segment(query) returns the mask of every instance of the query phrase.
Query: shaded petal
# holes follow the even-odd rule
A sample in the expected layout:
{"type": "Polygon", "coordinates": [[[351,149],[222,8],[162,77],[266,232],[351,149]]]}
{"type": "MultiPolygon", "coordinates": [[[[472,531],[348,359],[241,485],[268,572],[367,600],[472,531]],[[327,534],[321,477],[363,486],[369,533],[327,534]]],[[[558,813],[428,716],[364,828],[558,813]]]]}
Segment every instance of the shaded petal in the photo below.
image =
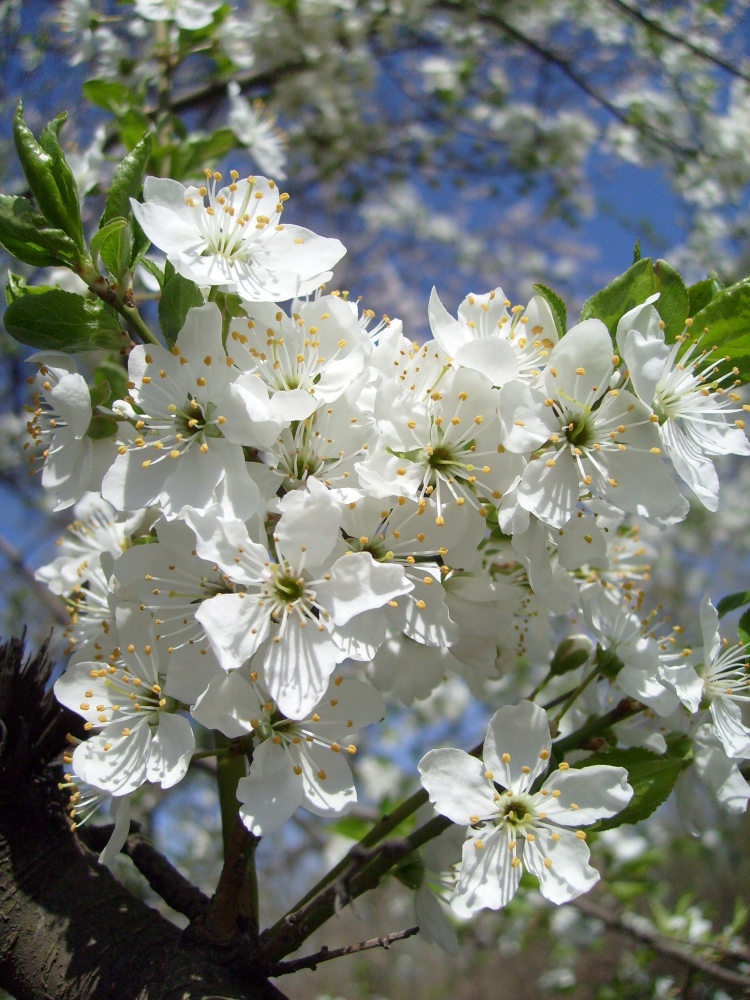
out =
{"type": "Polygon", "coordinates": [[[268,610],[260,605],[256,596],[245,594],[220,594],[202,603],[195,615],[196,619],[203,627],[222,668],[226,670],[239,668],[255,652],[268,633],[269,625],[268,610]]]}
{"type": "MultiPolygon", "coordinates": [[[[459,916],[468,917],[478,910],[486,907],[496,909],[506,906],[517,892],[522,872],[522,864],[513,866],[513,853],[509,850],[505,831],[502,827],[495,830],[482,840],[483,847],[476,849],[474,837],[464,843],[459,881],[451,899],[451,907],[459,916]]],[[[523,841],[519,841],[519,848],[523,847],[523,841]]]]}
{"type": "Polygon", "coordinates": [[[296,775],[293,770],[293,762],[284,750],[268,740],[256,748],[249,775],[239,780],[237,787],[237,798],[241,802],[240,815],[246,828],[256,836],[268,835],[281,827],[292,815],[303,799],[301,776],[296,775]]]}
{"type": "Polygon", "coordinates": [[[600,877],[598,872],[588,864],[590,853],[585,841],[566,831],[558,834],[541,826],[535,829],[536,839],[532,842],[526,841],[524,852],[524,862],[529,871],[539,879],[541,893],[548,900],[559,905],[576,898],[591,889],[600,877]],[[544,863],[545,858],[552,862],[548,868],[544,863]]]}
{"type": "Polygon", "coordinates": [[[344,656],[327,632],[315,619],[305,619],[306,624],[302,627],[301,620],[296,617],[286,621],[283,635],[275,637],[267,646],[264,661],[264,670],[269,691],[281,710],[289,719],[305,719],[326,692],[330,675],[344,656]]]}
{"type": "Polygon", "coordinates": [[[419,762],[420,780],[436,810],[457,824],[466,826],[494,816],[497,810],[494,798],[494,789],[485,775],[485,767],[482,762],[459,749],[446,748],[429,751],[419,762]]]}
{"type": "Polygon", "coordinates": [[[217,729],[230,739],[239,737],[249,733],[254,729],[251,720],[259,720],[263,715],[262,705],[251,684],[235,670],[227,674],[222,671],[218,676],[214,677],[204,692],[198,699],[191,712],[194,719],[208,729],[217,729]]]}
{"type": "Polygon", "coordinates": [[[176,714],[159,713],[159,723],[151,740],[147,772],[147,780],[158,783],[164,788],[171,787],[182,779],[187,771],[195,745],[195,738],[189,720],[184,716],[176,714]]]}

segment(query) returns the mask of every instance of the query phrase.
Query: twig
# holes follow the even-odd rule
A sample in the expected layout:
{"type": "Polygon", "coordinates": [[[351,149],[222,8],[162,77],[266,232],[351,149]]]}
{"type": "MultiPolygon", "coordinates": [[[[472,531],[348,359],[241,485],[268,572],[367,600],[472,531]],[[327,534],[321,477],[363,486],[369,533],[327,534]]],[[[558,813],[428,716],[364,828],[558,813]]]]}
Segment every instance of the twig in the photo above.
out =
{"type": "Polygon", "coordinates": [[[201,931],[202,935],[211,938],[220,943],[228,943],[240,933],[242,929],[239,925],[240,909],[243,898],[242,892],[245,881],[247,866],[253,855],[257,840],[246,828],[238,814],[235,827],[225,858],[216,891],[210,902],[201,931]]]}
{"type": "MultiPolygon", "coordinates": [[[[145,836],[137,823],[131,821],[131,830],[122,851],[131,858],[135,866],[144,876],[153,890],[173,909],[189,918],[191,922],[205,913],[209,905],[208,897],[179,872],[164,855],[159,852],[145,836]]],[[[108,841],[114,825],[84,827],[78,834],[92,850],[101,851],[108,841]]]]}
{"type": "Polygon", "coordinates": [[[626,916],[619,916],[581,896],[571,904],[586,916],[598,919],[611,929],[629,936],[641,942],[659,953],[679,961],[691,968],[727,985],[742,988],[746,991],[750,990],[750,976],[726,969],[714,962],[696,954],[694,946],[670,939],[636,922],[626,920],[626,916]]]}
{"type": "Polygon", "coordinates": [[[69,616],[63,602],[42,583],[36,579],[33,572],[25,563],[21,552],[0,535],[0,553],[7,559],[14,571],[26,579],[50,610],[59,624],[65,625],[69,624],[69,616]]]}
{"type": "Polygon", "coordinates": [[[324,946],[317,952],[312,955],[287,962],[280,962],[270,966],[265,970],[268,975],[275,978],[305,969],[315,970],[318,964],[340,957],[379,947],[388,950],[393,942],[405,939],[415,935],[420,931],[418,925],[407,929],[371,939],[356,944],[334,949],[330,949],[324,946]]]}
{"type": "Polygon", "coordinates": [[[623,11],[655,32],[696,54],[701,58],[725,70],[731,74],[750,83],[750,75],[743,72],[724,59],[709,52],[692,42],[687,37],[676,34],[658,22],[648,17],[640,10],[631,6],[623,0],[609,0],[613,5],[623,11]]]}

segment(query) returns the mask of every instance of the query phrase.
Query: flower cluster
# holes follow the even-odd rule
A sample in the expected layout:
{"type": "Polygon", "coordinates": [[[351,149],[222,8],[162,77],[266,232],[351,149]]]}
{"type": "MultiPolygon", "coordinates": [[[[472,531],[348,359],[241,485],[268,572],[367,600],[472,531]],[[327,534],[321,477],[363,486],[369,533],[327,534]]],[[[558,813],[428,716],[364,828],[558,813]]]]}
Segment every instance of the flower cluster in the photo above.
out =
{"type": "MultiPolygon", "coordinates": [[[[237,789],[241,819],[256,837],[274,832],[301,806],[322,817],[344,813],[357,798],[352,774],[357,732],[385,717],[384,694],[408,704],[429,695],[450,673],[464,678],[474,695],[492,703],[499,691],[525,693],[514,666],[521,660],[547,684],[564,685],[552,731],[556,735],[621,705],[614,729],[620,749],[640,745],[664,756],[679,737],[696,774],[731,812],[744,808],[750,793],[736,762],[750,756],[750,733],[740,713],[748,691],[744,647],[723,646],[710,600],[703,602],[703,651],[679,649],[677,635],[643,608],[647,553],[629,519],[637,515],[663,526],[685,517],[688,491],[711,510],[719,499],[714,456],[749,453],[735,373],[687,328],[669,344],[654,296],[621,317],[614,336],[600,319],[588,318],[564,332],[544,295],[514,307],[500,288],[466,297],[454,318],[433,291],[428,313],[434,339],[422,344],[408,340],[398,319],[378,323],[345,295],[319,287],[344,251],[339,242],[279,221],[287,198],[267,178],[207,173],[202,188],[149,177],[133,214],[176,272],[203,290],[204,304],[189,309],[174,340],[131,347],[124,392],[104,406],[65,354],[35,354],[29,448],[61,510],[86,496],[89,508],[39,578],[70,602],[70,663],[54,688],[60,701],[83,718],[88,737],[66,756],[75,795],[92,802],[111,795],[124,817],[126,798],[146,781],[169,787],[182,779],[197,748],[191,720],[222,735],[250,764],[237,789]],[[552,652],[549,616],[566,614],[579,631],[552,652]],[[93,420],[109,420],[110,435],[88,435],[93,420]]],[[[587,890],[596,879],[582,827],[619,813],[634,795],[624,767],[582,760],[572,768],[550,738],[550,719],[531,699],[499,708],[489,724],[483,763],[459,750],[431,749],[419,768],[436,811],[469,830],[450,905],[459,915],[506,904],[517,889],[523,865],[538,878],[542,895],[559,904],[587,890]]],[[[423,891],[418,906],[435,917],[435,900],[423,891]]],[[[435,925],[435,939],[453,940],[435,925]]]]}

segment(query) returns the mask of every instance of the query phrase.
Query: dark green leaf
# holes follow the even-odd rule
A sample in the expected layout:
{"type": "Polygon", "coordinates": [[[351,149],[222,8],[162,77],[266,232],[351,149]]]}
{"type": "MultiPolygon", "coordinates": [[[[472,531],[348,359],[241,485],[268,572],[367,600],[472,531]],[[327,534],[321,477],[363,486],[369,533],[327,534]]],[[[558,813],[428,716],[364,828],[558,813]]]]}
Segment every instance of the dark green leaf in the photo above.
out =
{"type": "Polygon", "coordinates": [[[90,398],[92,409],[96,409],[99,405],[104,405],[110,397],[111,393],[111,388],[106,378],[95,382],[94,386],[90,386],[90,398]]]}
{"type": "Polygon", "coordinates": [[[111,233],[102,244],[100,252],[101,258],[107,269],[108,273],[114,277],[117,283],[130,286],[130,264],[132,252],[132,241],[130,225],[120,228],[111,233]]]}
{"type": "Polygon", "coordinates": [[[735,593],[727,595],[720,600],[716,606],[717,612],[720,618],[733,611],[750,603],[750,590],[735,593]]]}
{"type": "Polygon", "coordinates": [[[161,268],[153,261],[145,257],[140,257],[137,262],[146,270],[155,277],[161,290],[163,288],[165,281],[165,275],[161,268]]]}
{"type": "Polygon", "coordinates": [[[640,237],[638,237],[635,242],[633,250],[633,263],[637,263],[641,258],[641,254],[640,237]]]}
{"type": "Polygon", "coordinates": [[[75,231],[68,231],[71,236],[80,247],[84,245],[82,224],[81,219],[78,188],[74,175],[66,159],[59,141],[59,132],[67,118],[67,113],[61,113],[41,131],[39,142],[41,147],[51,157],[51,169],[61,197],[75,231]]]}
{"type": "Polygon", "coordinates": [[[707,305],[724,287],[722,283],[715,277],[709,277],[688,287],[689,303],[689,316],[693,316],[707,305]]]}
{"type": "Polygon", "coordinates": [[[7,332],[18,341],[38,349],[50,349],[76,352],[103,348],[117,350],[125,344],[125,336],[119,328],[113,315],[102,302],[88,300],[77,294],[58,289],[54,289],[35,295],[25,295],[16,299],[7,306],[4,316],[4,322],[7,332]]]}
{"type": "Polygon", "coordinates": [[[618,814],[597,824],[596,829],[601,830],[616,828],[626,823],[635,823],[647,817],[668,798],[681,771],[686,765],[685,756],[689,749],[682,743],[675,746],[675,751],[660,756],[644,748],[617,749],[593,754],[573,767],[582,768],[599,764],[627,768],[629,782],[635,792],[628,806],[618,814]]]}
{"type": "Polygon", "coordinates": [[[683,332],[689,312],[689,294],[679,273],[664,260],[658,258],[653,267],[654,281],[654,290],[661,294],[655,305],[658,312],[665,325],[665,338],[668,343],[673,343],[678,336],[683,332]]]}
{"type": "Polygon", "coordinates": [[[130,108],[139,103],[137,95],[129,88],[120,82],[92,79],[82,85],[83,96],[91,103],[109,112],[118,117],[126,113],[130,108]]]}
{"type": "Polygon", "coordinates": [[[175,342],[177,335],[184,324],[188,311],[191,307],[203,305],[204,301],[202,293],[196,284],[183,276],[175,273],[164,286],[158,308],[159,323],[168,347],[175,342]]]}
{"type": "Polygon", "coordinates": [[[0,244],[14,256],[28,264],[40,267],[67,265],[74,265],[80,258],[80,254],[73,240],[60,229],[51,227],[43,216],[34,211],[30,203],[23,197],[0,195],[0,244]]]}
{"type": "Polygon", "coordinates": [[[596,318],[601,320],[613,336],[616,331],[618,321],[626,312],[645,301],[654,291],[654,278],[651,258],[646,257],[637,261],[625,272],[616,278],[603,289],[586,300],[581,311],[581,320],[596,318]]]}
{"type": "Polygon", "coordinates": [[[561,675],[571,671],[581,666],[589,659],[592,649],[592,644],[586,637],[578,636],[570,636],[559,644],[550,664],[549,671],[552,675],[561,675]]]}
{"type": "Polygon", "coordinates": [[[129,222],[132,218],[132,211],[129,198],[139,198],[152,146],[152,137],[150,133],[141,134],[140,140],[119,165],[114,175],[106,197],[104,210],[99,223],[100,228],[117,218],[124,218],[129,222]]]}
{"type": "Polygon", "coordinates": [[[564,335],[567,329],[567,322],[566,307],[564,301],[553,291],[541,283],[538,283],[533,286],[535,291],[543,297],[550,307],[554,318],[558,335],[560,338],[564,335]]]}
{"type": "Polygon", "coordinates": [[[93,440],[99,440],[114,436],[117,432],[118,428],[118,421],[111,417],[94,413],[86,433],[89,438],[93,440]]]}

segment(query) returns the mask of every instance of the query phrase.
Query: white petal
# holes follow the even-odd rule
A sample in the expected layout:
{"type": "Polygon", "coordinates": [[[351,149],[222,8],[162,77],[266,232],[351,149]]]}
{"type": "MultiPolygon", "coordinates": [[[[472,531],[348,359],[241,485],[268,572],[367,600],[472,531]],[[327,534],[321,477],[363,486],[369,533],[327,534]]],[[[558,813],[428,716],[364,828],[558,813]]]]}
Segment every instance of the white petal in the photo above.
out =
{"type": "Polygon", "coordinates": [[[269,691],[281,710],[288,718],[295,719],[305,718],[326,692],[329,678],[336,666],[344,657],[325,629],[320,628],[314,619],[307,620],[304,627],[295,615],[291,620],[286,620],[284,634],[275,638],[267,644],[263,664],[269,691]]]}
{"type": "Polygon", "coordinates": [[[549,724],[547,714],[542,708],[527,700],[523,700],[514,706],[507,705],[494,714],[489,724],[484,744],[484,762],[487,769],[493,773],[495,781],[516,792],[524,791],[530,787],[537,776],[545,771],[548,766],[551,744],[549,724]],[[505,755],[509,756],[509,761],[502,760],[505,755]],[[528,772],[524,772],[523,768],[529,768],[528,772]]]}
{"type": "Polygon", "coordinates": [[[317,744],[306,744],[304,749],[291,747],[290,754],[300,751],[296,755],[302,770],[301,776],[303,799],[301,804],[310,811],[319,816],[330,816],[344,814],[357,800],[352,774],[346,758],[347,754],[336,752],[317,744]]]}
{"type": "Polygon", "coordinates": [[[580,769],[556,770],[545,783],[542,791],[550,792],[543,801],[548,818],[558,824],[573,827],[587,826],[600,819],[613,816],[625,808],[632,798],[633,790],[629,783],[626,768],[603,765],[594,765],[580,769]],[[555,790],[560,792],[559,796],[552,795],[555,790]]]}
{"type": "Polygon", "coordinates": [[[131,815],[129,794],[112,799],[115,822],[113,831],[107,844],[99,857],[99,862],[103,864],[109,864],[121,850],[127,840],[130,830],[130,819],[131,815]]]}
{"type": "Polygon", "coordinates": [[[568,452],[563,450],[553,459],[538,458],[528,464],[518,488],[518,501],[520,505],[541,519],[557,527],[564,525],[575,512],[578,502],[580,489],[578,472],[568,452]],[[553,461],[553,465],[548,465],[547,461],[553,461]]]}
{"type": "Polygon", "coordinates": [[[238,668],[255,652],[268,633],[269,617],[267,609],[259,605],[257,596],[239,594],[219,594],[201,604],[195,615],[196,619],[203,627],[222,668],[226,670],[238,668]]]}
{"type": "Polygon", "coordinates": [[[429,751],[419,762],[420,780],[437,811],[459,825],[468,826],[474,821],[487,819],[497,812],[493,796],[494,791],[484,773],[485,767],[482,762],[459,749],[446,748],[429,751]]]}
{"type": "Polygon", "coordinates": [[[260,719],[263,714],[262,706],[251,684],[236,671],[226,673],[222,672],[214,678],[192,708],[191,714],[197,722],[209,729],[216,729],[231,739],[250,733],[254,728],[250,721],[260,719]]]}
{"type": "Polygon", "coordinates": [[[164,788],[171,787],[182,779],[187,771],[195,745],[195,739],[189,720],[183,715],[163,713],[159,714],[158,725],[151,740],[147,771],[147,777],[149,781],[160,784],[164,788]]]}
{"type": "Polygon", "coordinates": [[[427,941],[436,944],[449,955],[455,956],[459,954],[460,946],[455,929],[445,916],[442,905],[427,883],[423,883],[415,892],[414,903],[416,920],[420,930],[420,936],[427,941]]]}
{"type": "MultiPolygon", "coordinates": [[[[503,907],[512,899],[518,888],[522,872],[522,864],[512,866],[513,854],[509,851],[507,838],[503,828],[498,828],[480,841],[484,844],[480,849],[475,846],[476,837],[469,839],[464,843],[459,881],[451,899],[451,907],[459,916],[468,917],[478,910],[486,907],[496,909],[503,907]]],[[[523,841],[519,841],[519,848],[523,849],[523,841]]]]}
{"type": "Polygon", "coordinates": [[[588,864],[590,853],[586,842],[567,831],[560,831],[557,841],[553,839],[553,831],[543,828],[535,828],[536,840],[532,843],[526,842],[524,852],[524,864],[539,880],[541,893],[548,900],[559,905],[576,898],[591,889],[600,877],[598,872],[588,864]],[[551,861],[549,869],[544,863],[544,857],[551,861]]]}
{"type": "Polygon", "coordinates": [[[359,552],[339,558],[331,568],[329,580],[321,581],[316,588],[318,602],[330,612],[333,620],[338,625],[345,625],[353,617],[363,612],[380,607],[388,601],[411,591],[414,585],[406,578],[403,568],[399,565],[376,562],[368,552],[359,552]]]}
{"type": "Polygon", "coordinates": [[[459,348],[454,357],[454,361],[461,366],[480,372],[488,378],[494,386],[502,386],[518,377],[518,361],[516,352],[508,341],[494,337],[473,340],[459,348]]]}
{"type": "Polygon", "coordinates": [[[269,739],[256,748],[249,775],[238,782],[237,797],[241,803],[240,815],[245,826],[256,836],[265,836],[280,828],[291,816],[302,801],[302,778],[293,772],[293,763],[282,748],[275,746],[269,739]]]}
{"type": "Polygon", "coordinates": [[[741,710],[738,705],[728,697],[721,696],[714,699],[710,707],[710,711],[716,732],[724,747],[728,757],[746,759],[750,757],[750,733],[743,723],[741,710]]]}

